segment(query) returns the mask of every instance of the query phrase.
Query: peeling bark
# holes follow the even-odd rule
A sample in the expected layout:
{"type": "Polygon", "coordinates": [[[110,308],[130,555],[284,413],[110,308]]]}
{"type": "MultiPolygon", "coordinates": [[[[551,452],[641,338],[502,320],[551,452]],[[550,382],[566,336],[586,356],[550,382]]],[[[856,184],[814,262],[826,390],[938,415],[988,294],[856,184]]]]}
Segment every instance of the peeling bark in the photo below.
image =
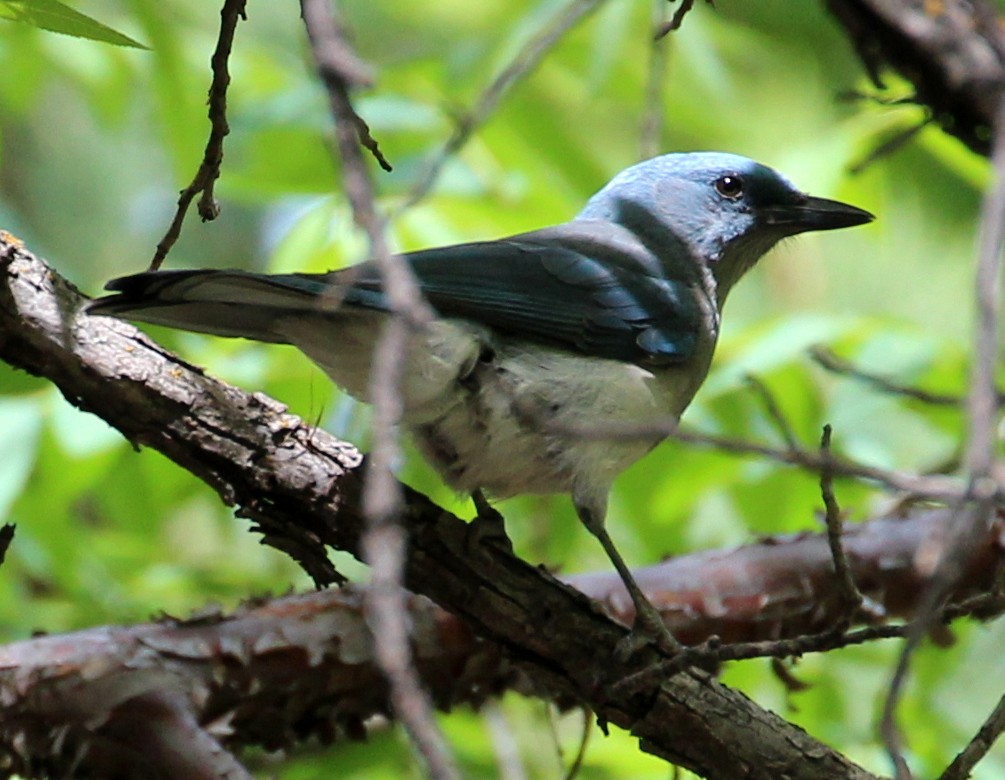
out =
{"type": "MultiPolygon", "coordinates": [[[[321,583],[339,579],[324,553],[326,545],[356,553],[363,524],[358,503],[363,464],[356,449],[306,425],[274,401],[227,386],[163,350],[128,324],[84,315],[80,293],[8,236],[0,236],[0,357],[15,366],[53,380],[71,403],[101,416],[136,443],[154,447],[208,483],[243,516],[250,517],[269,543],[287,550],[321,583]]],[[[472,543],[467,524],[407,488],[404,523],[410,535],[405,584],[455,612],[478,635],[498,643],[543,695],[564,697],[590,707],[600,719],[631,731],[645,748],[709,778],[778,778],[782,766],[789,779],[866,778],[873,776],[802,731],[699,671],[686,671],[638,692],[622,692],[613,685],[660,660],[654,649],[645,647],[624,662],[614,658],[614,647],[627,633],[581,593],[497,547],[472,543]]]]}

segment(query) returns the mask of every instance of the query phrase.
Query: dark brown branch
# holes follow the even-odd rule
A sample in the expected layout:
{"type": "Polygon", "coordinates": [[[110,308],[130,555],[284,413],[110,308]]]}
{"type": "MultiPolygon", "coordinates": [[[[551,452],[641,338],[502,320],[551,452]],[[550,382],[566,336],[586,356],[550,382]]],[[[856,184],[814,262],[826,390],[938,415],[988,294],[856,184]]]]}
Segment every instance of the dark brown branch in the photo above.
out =
{"type": "MultiPolygon", "coordinates": [[[[16,754],[16,736],[29,741],[32,756],[49,755],[52,736],[63,729],[74,744],[112,739],[111,730],[87,725],[119,718],[118,733],[129,724],[124,714],[161,693],[170,678],[177,721],[201,741],[213,739],[198,726],[226,719],[227,731],[219,736],[226,751],[257,744],[271,749],[290,748],[308,735],[330,740],[361,735],[365,721],[390,709],[387,690],[369,638],[365,615],[366,589],[349,587],[247,604],[228,617],[208,610],[189,620],[168,619],[129,627],[102,627],[60,636],[42,636],[0,647],[0,697],[6,702],[0,723],[0,756],[16,754]]],[[[797,534],[766,539],[736,549],[684,555],[637,572],[650,598],[680,637],[695,645],[715,635],[726,639],[719,652],[721,660],[795,656],[903,635],[904,625],[873,626],[847,633],[831,630],[845,612],[832,586],[833,572],[824,534],[797,534]]],[[[424,684],[441,710],[484,703],[508,690],[532,692],[498,644],[478,640],[459,619],[422,597],[408,596],[410,635],[424,684]]],[[[948,522],[948,510],[914,509],[908,517],[879,519],[849,528],[845,537],[849,567],[859,585],[883,604],[886,615],[900,619],[913,613],[922,589],[914,558],[924,541],[948,522]]],[[[954,607],[945,619],[977,611],[985,618],[1005,604],[989,602],[984,592],[1005,567],[1000,526],[989,535],[985,549],[952,596],[954,607]]],[[[615,572],[571,576],[565,581],[597,599],[614,618],[627,625],[632,621],[631,602],[615,572]]],[[[89,761],[113,755],[109,744],[89,761]]],[[[559,705],[572,703],[567,697],[557,696],[559,705]]]]}
{"type": "Polygon", "coordinates": [[[221,13],[221,24],[217,44],[211,59],[213,76],[209,92],[208,111],[211,127],[202,161],[192,181],[180,194],[175,215],[165,235],[158,244],[150,265],[151,270],[158,269],[180,235],[184,220],[193,199],[201,193],[197,208],[202,221],[212,221],[219,215],[219,208],[214,195],[215,182],[219,178],[222,163],[224,138],[230,133],[226,114],[227,106],[227,91],[230,81],[230,76],[228,64],[238,20],[246,18],[245,13],[246,0],[225,0],[221,13]]]}
{"type": "MultiPolygon", "coordinates": [[[[304,424],[271,400],[226,386],[167,353],[127,323],[81,315],[81,296],[53,271],[19,247],[0,238],[0,359],[53,380],[73,404],[98,414],[136,443],[154,447],[209,483],[240,515],[251,518],[270,544],[288,550],[321,579],[335,579],[324,544],[359,555],[362,530],[360,456],[354,448],[304,424]]],[[[480,636],[494,641],[515,658],[540,689],[590,707],[602,720],[632,731],[645,749],[714,780],[745,776],[751,780],[774,780],[782,767],[791,780],[863,779],[873,777],[812,737],[699,671],[682,673],[639,696],[616,697],[611,685],[657,662],[660,656],[649,646],[622,662],[613,651],[628,630],[599,612],[583,595],[495,545],[473,548],[466,524],[413,491],[405,489],[405,515],[409,538],[405,584],[455,612],[480,636]]]]}
{"type": "MultiPolygon", "coordinates": [[[[659,39],[680,28],[686,15],[693,9],[695,0],[681,0],[680,5],[675,12],[672,18],[657,29],[655,38],[659,39]]],[[[713,5],[713,0],[705,0],[709,5],[713,5]]]]}
{"type": "Polygon", "coordinates": [[[874,82],[882,87],[882,69],[889,65],[915,86],[917,101],[930,107],[935,118],[947,132],[959,138],[974,151],[988,156],[991,148],[991,132],[1000,101],[1005,93],[1005,39],[996,6],[987,0],[943,0],[936,4],[922,0],[826,0],[827,7],[844,26],[874,82]]]}
{"type": "Polygon", "coordinates": [[[838,630],[845,629],[856,612],[862,607],[864,599],[855,582],[843,548],[843,518],[834,491],[833,481],[834,477],[830,464],[832,428],[829,424],[824,426],[820,446],[822,460],[824,464],[820,478],[821,497],[824,503],[828,545],[834,565],[840,599],[844,604],[845,614],[834,629],[838,630]]]}
{"type": "MultiPolygon", "coordinates": [[[[89,769],[93,776],[120,776],[132,753],[157,754],[157,764],[171,778],[196,777],[177,768],[180,760],[205,766],[236,760],[226,751],[257,744],[269,750],[290,749],[311,736],[326,742],[365,735],[365,720],[389,712],[388,687],[377,664],[364,613],[363,592],[349,589],[310,593],[242,607],[232,617],[208,612],[185,622],[172,619],[125,628],[102,627],[60,636],[44,636],[0,647],[0,690],[6,702],[0,721],[0,757],[6,757],[0,776],[12,769],[28,777],[47,760],[57,767],[82,753],[78,770],[89,769]],[[188,746],[171,761],[171,743],[188,746]],[[99,771],[116,765],[120,772],[99,771]]],[[[412,595],[409,604],[422,673],[441,706],[480,703],[495,690],[512,684],[512,670],[493,646],[480,643],[453,618],[426,600],[412,595]],[[453,673],[467,660],[480,670],[473,679],[453,673]]],[[[204,777],[244,777],[217,772],[204,777]]]]}

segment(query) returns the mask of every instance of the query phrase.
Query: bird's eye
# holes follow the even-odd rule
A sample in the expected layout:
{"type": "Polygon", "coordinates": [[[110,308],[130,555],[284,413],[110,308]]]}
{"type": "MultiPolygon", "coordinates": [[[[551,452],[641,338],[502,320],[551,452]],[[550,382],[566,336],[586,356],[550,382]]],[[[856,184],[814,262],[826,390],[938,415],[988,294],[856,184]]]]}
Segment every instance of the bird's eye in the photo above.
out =
{"type": "Polygon", "coordinates": [[[714,185],[718,193],[727,198],[732,199],[738,199],[743,195],[744,189],[744,181],[740,176],[734,175],[723,175],[715,181],[714,185]]]}

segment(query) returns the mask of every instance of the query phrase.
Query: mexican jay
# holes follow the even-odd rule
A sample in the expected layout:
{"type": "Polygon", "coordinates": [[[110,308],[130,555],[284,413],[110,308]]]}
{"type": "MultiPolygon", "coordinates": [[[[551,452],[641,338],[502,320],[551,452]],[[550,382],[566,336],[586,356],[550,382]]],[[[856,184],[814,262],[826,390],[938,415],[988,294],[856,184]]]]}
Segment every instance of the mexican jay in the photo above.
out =
{"type": "MultiPolygon", "coordinates": [[[[453,488],[481,497],[482,490],[500,499],[520,493],[570,492],[579,517],[604,545],[632,593],[639,616],[654,621],[652,606],[640,605],[634,582],[602,525],[613,479],[657,444],[663,434],[607,438],[577,434],[592,426],[644,428],[646,423],[678,418],[705,379],[719,333],[721,308],[732,286],[779,240],[806,231],[842,228],[867,223],[873,215],[853,206],[804,194],[774,170],[737,155],[707,152],[667,154],[631,166],[601,188],[571,222],[501,239],[403,253],[437,318],[412,335],[402,384],[403,422],[430,463],[453,488]]],[[[113,280],[106,288],[117,293],[94,302],[91,312],[212,334],[296,345],[350,395],[366,400],[373,350],[389,314],[377,265],[372,261],[330,273],[266,275],[236,270],[181,270],[142,273],[113,280]]]]}

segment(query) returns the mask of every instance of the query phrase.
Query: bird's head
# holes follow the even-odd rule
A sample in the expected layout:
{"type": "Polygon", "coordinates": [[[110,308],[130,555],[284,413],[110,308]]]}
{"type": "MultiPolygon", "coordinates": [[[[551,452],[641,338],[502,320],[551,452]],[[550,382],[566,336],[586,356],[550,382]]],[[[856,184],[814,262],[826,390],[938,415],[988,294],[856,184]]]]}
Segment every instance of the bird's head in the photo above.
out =
{"type": "Polygon", "coordinates": [[[632,229],[664,263],[696,262],[708,265],[723,295],[761,256],[782,238],[809,231],[837,229],[863,224],[874,219],[871,213],[847,204],[805,194],[774,170],[742,156],[713,152],[667,154],[641,162],[621,172],[592,198],[577,218],[608,220],[632,229]]]}

